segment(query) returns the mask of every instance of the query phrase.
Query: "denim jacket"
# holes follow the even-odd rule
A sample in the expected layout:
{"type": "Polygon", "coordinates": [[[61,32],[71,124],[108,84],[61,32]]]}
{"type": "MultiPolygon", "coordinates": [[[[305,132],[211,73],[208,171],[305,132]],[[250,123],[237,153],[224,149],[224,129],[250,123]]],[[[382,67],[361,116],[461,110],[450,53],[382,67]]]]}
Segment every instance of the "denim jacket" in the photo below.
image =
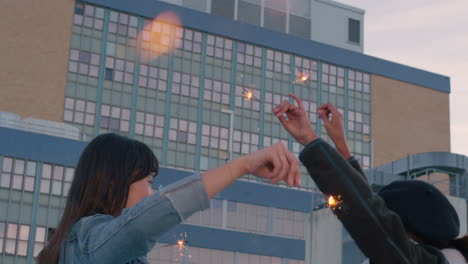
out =
{"type": "Polygon", "coordinates": [[[73,225],[66,239],[61,246],[59,260],[59,264],[75,264],[96,263],[103,264],[148,263],[145,256],[155,245],[159,237],[194,213],[209,208],[209,200],[204,186],[199,175],[197,174],[172,184],[150,196],[145,198],[130,208],[124,209],[119,217],[98,214],[82,218],[73,225]]]}

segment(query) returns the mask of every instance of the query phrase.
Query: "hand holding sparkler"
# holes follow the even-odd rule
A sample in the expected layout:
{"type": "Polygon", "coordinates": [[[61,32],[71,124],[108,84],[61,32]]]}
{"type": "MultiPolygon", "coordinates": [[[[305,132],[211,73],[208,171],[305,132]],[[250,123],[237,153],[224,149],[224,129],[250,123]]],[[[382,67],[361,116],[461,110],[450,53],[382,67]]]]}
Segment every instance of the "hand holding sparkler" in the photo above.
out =
{"type": "Polygon", "coordinates": [[[300,184],[300,176],[299,163],[295,156],[280,142],[269,147],[236,159],[229,163],[218,168],[204,172],[201,176],[204,185],[209,198],[211,198],[242,176],[248,174],[253,174],[259,177],[269,179],[271,183],[275,184],[281,180],[283,180],[292,186],[296,186],[300,184]]]}
{"type": "Polygon", "coordinates": [[[270,147],[250,154],[244,157],[246,160],[247,172],[255,175],[261,178],[269,179],[272,184],[275,184],[281,180],[283,180],[292,186],[300,185],[301,174],[300,176],[299,162],[293,154],[286,148],[282,142],[279,142],[270,147]]]}
{"type": "Polygon", "coordinates": [[[345,135],[344,126],[343,116],[336,108],[332,103],[326,103],[321,106],[317,109],[319,116],[323,122],[328,135],[332,140],[340,153],[345,159],[349,159],[352,156],[350,152],[347,144],[345,135]]]}
{"type": "Polygon", "coordinates": [[[295,95],[290,93],[289,95],[295,100],[298,106],[286,100],[278,106],[274,107],[272,111],[278,118],[281,123],[290,134],[301,144],[305,146],[309,143],[318,138],[315,132],[313,131],[302,101],[295,95]]]}

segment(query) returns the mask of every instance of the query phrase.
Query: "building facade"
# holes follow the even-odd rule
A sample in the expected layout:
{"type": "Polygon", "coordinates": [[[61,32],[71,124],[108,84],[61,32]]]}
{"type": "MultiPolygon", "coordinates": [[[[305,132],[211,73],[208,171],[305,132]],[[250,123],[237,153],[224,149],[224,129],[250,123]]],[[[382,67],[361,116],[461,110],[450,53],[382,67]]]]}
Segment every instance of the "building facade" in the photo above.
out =
{"type": "MultiPolygon", "coordinates": [[[[326,102],[334,103],[344,115],[347,137],[352,151],[366,169],[422,152],[435,151],[450,151],[449,120],[449,78],[362,54],[362,32],[357,39],[361,47],[357,50],[340,44],[340,33],[320,37],[320,32],[335,24],[344,25],[343,33],[352,31],[347,23],[326,23],[316,30],[317,23],[310,22],[310,35],[297,37],[293,10],[301,9],[287,3],[286,15],[274,13],[275,1],[260,1],[261,22],[244,21],[256,16],[241,5],[256,1],[206,1],[212,8],[199,11],[159,1],[143,0],[134,5],[125,0],[109,1],[103,0],[69,1],[48,0],[48,5],[30,5],[20,2],[1,3],[0,15],[10,20],[0,26],[7,37],[0,44],[0,54],[4,59],[0,64],[0,111],[14,113],[20,116],[64,123],[81,131],[75,140],[20,131],[13,125],[0,129],[0,262],[5,263],[32,263],[60,218],[77,159],[86,142],[101,133],[114,132],[140,140],[150,146],[160,160],[163,169],[155,186],[163,185],[195,172],[201,172],[220,166],[229,160],[282,141],[297,155],[301,150],[301,146],[289,136],[271,112],[273,106],[288,98],[287,94],[293,92],[303,99],[314,129],[327,140],[324,129],[316,114],[317,107],[326,102]],[[232,18],[219,13],[218,4],[230,2],[235,11],[232,18]],[[272,28],[283,16],[288,18],[284,31],[272,28]],[[171,11],[172,17],[160,14],[171,11]],[[15,23],[17,17],[26,18],[15,23]]],[[[295,189],[265,184],[249,176],[235,184],[212,201],[211,209],[195,215],[161,240],[149,257],[153,263],[282,263],[312,263],[314,245],[311,212],[323,202],[318,191],[302,167],[302,185],[295,189]],[[172,245],[183,235],[191,242],[182,254],[172,245]]],[[[332,14],[343,12],[337,21],[358,20],[362,29],[363,12],[356,10],[358,17],[345,13],[354,9],[328,0],[306,1],[310,12],[304,15],[315,19],[314,13],[328,14],[313,5],[326,4],[332,14]]]]}

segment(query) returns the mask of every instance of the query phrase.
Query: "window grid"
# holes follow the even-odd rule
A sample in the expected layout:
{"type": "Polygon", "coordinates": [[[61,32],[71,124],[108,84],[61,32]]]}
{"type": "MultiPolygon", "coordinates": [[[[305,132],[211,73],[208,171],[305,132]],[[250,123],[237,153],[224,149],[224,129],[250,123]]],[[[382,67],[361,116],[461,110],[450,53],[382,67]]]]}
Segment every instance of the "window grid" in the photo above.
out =
{"type": "Polygon", "coordinates": [[[258,133],[251,133],[243,131],[238,130],[234,130],[233,137],[233,152],[243,155],[257,151],[259,148],[259,137],[258,133]]]}
{"type": "Polygon", "coordinates": [[[70,52],[69,62],[68,69],[69,72],[76,73],[84,75],[89,75],[89,76],[97,78],[99,75],[100,59],[100,55],[89,51],[75,49],[71,49],[70,52]]]}
{"type": "Polygon", "coordinates": [[[309,120],[313,123],[313,128],[315,128],[317,121],[317,105],[318,101],[317,96],[318,92],[317,83],[318,78],[317,74],[317,61],[311,60],[310,59],[296,56],[295,59],[295,82],[294,80],[295,93],[302,99],[307,112],[309,116],[309,120]]]}
{"type": "Polygon", "coordinates": [[[196,143],[197,128],[197,124],[198,123],[185,120],[176,119],[171,117],[170,121],[169,138],[170,141],[174,141],[180,143],[195,145],[196,143]]]}
{"type": "Polygon", "coordinates": [[[182,50],[199,54],[201,54],[202,50],[202,33],[200,32],[184,28],[176,27],[175,30],[175,40],[178,45],[175,46],[182,50]]]}
{"type": "Polygon", "coordinates": [[[135,134],[147,137],[152,137],[156,138],[163,139],[164,133],[164,128],[165,116],[149,113],[139,112],[139,110],[136,114],[135,134]]]}
{"type": "MultiPolygon", "coordinates": [[[[234,42],[230,39],[208,34],[207,36],[205,70],[205,94],[208,93],[206,100],[211,96],[212,101],[216,103],[221,103],[225,105],[230,105],[230,89],[233,60],[233,49],[234,42]],[[220,101],[214,92],[219,93],[219,83],[215,82],[222,82],[222,96],[220,101]]],[[[215,104],[216,105],[211,106],[219,112],[219,106],[215,104]]]]}
{"type": "Polygon", "coordinates": [[[248,66],[253,66],[253,67],[261,69],[262,67],[263,52],[261,47],[249,44],[242,42],[238,42],[237,53],[237,63],[240,64],[248,66]]]}
{"type": "Polygon", "coordinates": [[[101,104],[101,113],[100,128],[111,131],[118,132],[125,134],[129,134],[130,125],[131,109],[121,108],[122,107],[113,106],[105,104],[101,104]]]}
{"type": "Polygon", "coordinates": [[[227,228],[230,228],[238,230],[260,233],[264,234],[268,233],[268,224],[269,220],[268,213],[269,208],[267,207],[249,204],[236,202],[228,201],[227,208],[227,228]]]}
{"type": "MultiPolygon", "coordinates": [[[[280,104],[285,100],[289,100],[288,92],[291,92],[291,82],[293,81],[291,77],[291,54],[275,50],[267,49],[266,52],[266,74],[265,101],[264,134],[264,138],[274,138],[288,142],[289,138],[289,135],[279,122],[277,117],[272,114],[272,108],[280,104]]],[[[270,146],[265,144],[265,139],[264,141],[264,146],[270,146]]],[[[270,144],[274,144],[272,141],[270,144]]],[[[288,146],[287,142],[285,146],[288,146]]]]}
{"type": "Polygon", "coordinates": [[[49,240],[58,225],[62,215],[73,179],[74,178],[75,168],[56,164],[46,163],[42,163],[41,168],[41,176],[39,192],[38,208],[36,218],[36,230],[33,250],[33,254],[39,253],[39,249],[43,247],[45,242],[49,240]]]}
{"type": "Polygon", "coordinates": [[[291,87],[292,83],[291,72],[291,64],[292,58],[291,54],[286,53],[276,50],[266,49],[266,72],[265,81],[266,87],[265,87],[264,132],[264,147],[270,146],[278,141],[283,141],[288,147],[289,135],[272,112],[272,108],[280,104],[285,100],[289,100],[288,92],[292,92],[291,87]]]}
{"type": "MultiPolygon", "coordinates": [[[[322,103],[332,103],[338,110],[338,111],[344,115],[345,99],[344,77],[345,73],[345,69],[337,66],[328,64],[326,63],[322,63],[322,94],[321,92],[322,99],[322,103]]],[[[326,130],[322,122],[322,134],[321,136],[324,140],[333,145],[333,143],[326,132],[326,130]]]]}
{"type": "Polygon", "coordinates": [[[212,125],[203,124],[202,127],[202,139],[201,146],[207,148],[218,149],[226,151],[229,149],[228,143],[229,137],[229,133],[228,128],[221,127],[212,125]]]}
{"type": "Polygon", "coordinates": [[[327,102],[331,103],[339,109],[343,110],[345,106],[344,76],[345,69],[334,65],[325,64],[325,62],[322,66],[322,102],[326,103],[327,102]]]}
{"type": "Polygon", "coordinates": [[[158,157],[162,157],[164,126],[168,79],[168,70],[164,68],[145,64],[141,64],[139,68],[139,82],[136,107],[137,114],[136,115],[135,129],[136,139],[140,140],[149,146],[158,157]]]}
{"type": "Polygon", "coordinates": [[[362,165],[365,170],[371,167],[371,133],[370,92],[370,74],[359,72],[360,71],[349,70],[348,75],[348,95],[349,93],[348,102],[349,107],[348,114],[348,140],[351,150],[362,165]]]}
{"type": "Polygon", "coordinates": [[[209,226],[262,234],[269,234],[284,237],[290,237],[298,239],[304,239],[305,230],[308,214],[302,212],[263,206],[232,201],[228,201],[224,204],[224,200],[216,199],[211,201],[211,208],[201,212],[196,213],[187,219],[187,223],[195,225],[209,226]],[[227,211],[225,222],[226,226],[222,226],[223,220],[223,210],[227,211]],[[274,227],[272,231],[268,230],[269,224],[274,227]],[[273,210],[273,217],[271,217],[270,210],[273,210]]]}
{"type": "Polygon", "coordinates": [[[300,212],[293,211],[284,209],[274,208],[274,234],[294,237],[300,239],[304,239],[305,228],[305,224],[307,220],[307,214],[300,212]]]}
{"type": "Polygon", "coordinates": [[[138,30],[138,17],[134,16],[124,13],[110,10],[109,19],[108,32],[114,34],[130,38],[136,38],[138,30]]]}
{"type": "Polygon", "coordinates": [[[94,102],[77,99],[72,98],[68,97],[65,97],[64,121],[88,126],[90,127],[94,127],[95,118],[96,110],[96,103],[94,102]]]}
{"type": "Polygon", "coordinates": [[[104,18],[104,9],[99,7],[94,7],[94,6],[78,2],[76,2],[74,12],[73,23],[74,25],[83,26],[87,28],[90,28],[101,31],[103,30],[104,18]]]}
{"type": "Polygon", "coordinates": [[[233,45],[233,41],[230,39],[219,36],[208,34],[207,36],[207,40],[206,55],[209,57],[214,57],[218,59],[223,59],[228,61],[232,61],[233,54],[232,53],[233,45]]]}
{"type": "Polygon", "coordinates": [[[153,21],[149,19],[144,19],[144,26],[141,32],[142,45],[141,50],[141,63],[145,64],[149,64],[161,67],[168,68],[169,64],[169,55],[170,47],[177,46],[176,43],[171,43],[171,38],[174,30],[174,26],[169,24],[158,21],[153,21]]]}
{"type": "MultiPolygon", "coordinates": [[[[74,19],[72,30],[68,64],[67,83],[65,91],[65,97],[87,101],[96,102],[98,94],[98,78],[100,74],[102,42],[104,35],[103,27],[105,12],[103,8],[90,5],[79,2],[75,2],[74,19]]],[[[94,126],[89,126],[73,122],[74,126],[79,127],[86,138],[92,138],[94,135],[94,126]]],[[[67,113],[68,120],[70,120],[70,113],[67,113]]],[[[78,115],[77,119],[80,119],[80,115],[78,115]]],[[[70,122],[68,121],[64,119],[65,122],[70,122]]]]}
{"type": "Polygon", "coordinates": [[[191,98],[199,98],[200,90],[200,78],[199,76],[183,73],[178,72],[174,72],[173,74],[172,87],[172,94],[173,94],[190,97],[191,98]]]}
{"type": "Polygon", "coordinates": [[[230,83],[214,80],[205,78],[204,96],[204,100],[214,102],[220,104],[226,105],[230,105],[231,95],[231,90],[230,83]]]}
{"type": "Polygon", "coordinates": [[[42,165],[42,169],[40,189],[40,194],[50,194],[56,196],[67,196],[73,180],[74,174],[74,168],[66,167],[63,166],[44,163],[42,165]]]}
{"type": "Polygon", "coordinates": [[[26,160],[7,157],[3,157],[2,162],[0,180],[0,188],[4,188],[21,191],[30,192],[34,192],[35,183],[36,169],[37,163],[32,161],[26,161],[26,160]]]}
{"type": "Polygon", "coordinates": [[[189,217],[186,221],[188,224],[208,226],[218,227],[222,227],[222,218],[223,204],[223,200],[217,199],[213,199],[209,202],[211,203],[211,207],[209,209],[202,211],[196,213],[189,217]]]}
{"type": "MultiPolygon", "coordinates": [[[[139,80],[139,88],[146,89],[157,90],[163,92],[167,92],[167,83],[168,73],[166,69],[147,65],[140,65],[139,80]]],[[[154,93],[150,94],[147,92],[148,95],[154,95],[151,97],[156,97],[154,93]]]]}
{"type": "MultiPolygon", "coordinates": [[[[131,109],[133,104],[133,91],[136,66],[138,25],[139,21],[138,17],[112,10],[109,13],[109,20],[106,47],[105,46],[106,53],[104,69],[102,99],[102,104],[111,106],[114,109],[120,109],[125,114],[126,109],[131,109]]],[[[117,132],[128,135],[130,127],[128,123],[131,117],[124,116],[120,116],[122,123],[108,118],[110,117],[101,114],[100,129],[99,133],[107,132],[108,130],[117,132]]],[[[120,118],[112,116],[111,118],[120,118]]]]}
{"type": "Polygon", "coordinates": [[[218,167],[226,163],[229,158],[229,154],[230,148],[229,143],[230,130],[229,130],[231,118],[237,119],[227,113],[223,113],[222,110],[231,109],[232,96],[236,96],[232,92],[232,77],[235,42],[231,39],[211,34],[206,34],[206,57],[204,72],[204,89],[202,121],[202,133],[200,155],[200,170],[204,171],[218,167]]]}
{"type": "Polygon", "coordinates": [[[0,222],[0,254],[4,253],[8,255],[27,256],[29,236],[30,229],[30,225],[25,225],[21,224],[4,222],[0,222]]]}
{"type": "MultiPolygon", "coordinates": [[[[237,42],[237,49],[235,93],[234,125],[234,130],[245,132],[250,134],[259,134],[260,132],[261,107],[260,100],[261,98],[263,62],[264,56],[263,57],[264,50],[262,47],[249,44],[250,43],[237,42]],[[247,93],[252,93],[254,98],[248,98],[247,93]]],[[[242,150],[242,145],[236,143],[236,149],[239,145],[239,152],[233,151],[233,158],[239,157],[242,150]]],[[[248,180],[258,181],[259,179],[250,175],[248,175],[243,178],[248,180]]],[[[244,149],[246,149],[248,145],[244,145],[244,149]]]]}
{"type": "Polygon", "coordinates": [[[174,50],[173,55],[173,67],[171,95],[171,101],[169,139],[176,142],[169,145],[169,149],[167,155],[170,166],[192,170],[196,169],[196,145],[195,141],[198,125],[199,102],[201,81],[200,77],[201,71],[201,44],[203,40],[201,32],[176,27],[174,30],[175,41],[181,41],[175,45],[180,47],[174,50]],[[179,120],[185,120],[181,123],[183,131],[179,127],[179,120]]]}
{"type": "Polygon", "coordinates": [[[273,76],[273,74],[277,74],[278,73],[287,75],[288,79],[291,72],[291,55],[287,53],[282,52],[269,49],[267,49],[266,52],[266,66],[267,76],[273,76]]]}
{"type": "Polygon", "coordinates": [[[169,121],[168,140],[173,142],[167,146],[170,146],[167,153],[168,157],[168,165],[175,168],[179,168],[193,170],[195,169],[195,164],[196,160],[195,156],[196,152],[196,145],[197,131],[198,125],[196,121],[191,121],[184,119],[180,119],[171,117],[169,121]]]}
{"type": "Polygon", "coordinates": [[[46,242],[46,228],[44,227],[36,226],[35,235],[34,234],[35,240],[34,238],[33,256],[36,257],[37,257],[40,252],[44,247],[46,242]]]}

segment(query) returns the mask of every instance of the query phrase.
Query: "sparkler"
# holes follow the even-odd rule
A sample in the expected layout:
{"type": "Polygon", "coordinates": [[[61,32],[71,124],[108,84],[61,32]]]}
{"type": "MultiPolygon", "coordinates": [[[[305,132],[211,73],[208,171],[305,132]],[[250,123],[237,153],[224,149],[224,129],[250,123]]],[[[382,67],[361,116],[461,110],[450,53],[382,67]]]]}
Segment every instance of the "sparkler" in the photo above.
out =
{"type": "Polygon", "coordinates": [[[296,76],[296,78],[294,82],[295,83],[299,83],[304,82],[310,79],[310,74],[309,74],[305,72],[299,72],[296,76]]]}
{"type": "Polygon", "coordinates": [[[167,247],[175,247],[176,251],[177,251],[177,255],[181,257],[182,258],[175,260],[177,261],[181,260],[181,263],[186,264],[188,264],[190,259],[192,258],[192,255],[189,254],[187,243],[189,243],[189,241],[187,239],[187,233],[182,233],[184,234],[180,234],[180,238],[178,239],[177,240],[176,245],[169,245],[163,246],[160,248],[167,247]]]}
{"type": "Polygon", "coordinates": [[[248,88],[243,88],[243,90],[241,96],[244,97],[245,100],[250,101],[255,101],[262,102],[254,95],[254,91],[255,87],[254,85],[249,85],[248,88]]]}
{"type": "Polygon", "coordinates": [[[341,205],[343,201],[342,202],[341,195],[337,195],[337,196],[330,195],[327,200],[327,206],[331,208],[332,210],[336,210],[336,209],[340,210],[341,209],[341,205]]]}

